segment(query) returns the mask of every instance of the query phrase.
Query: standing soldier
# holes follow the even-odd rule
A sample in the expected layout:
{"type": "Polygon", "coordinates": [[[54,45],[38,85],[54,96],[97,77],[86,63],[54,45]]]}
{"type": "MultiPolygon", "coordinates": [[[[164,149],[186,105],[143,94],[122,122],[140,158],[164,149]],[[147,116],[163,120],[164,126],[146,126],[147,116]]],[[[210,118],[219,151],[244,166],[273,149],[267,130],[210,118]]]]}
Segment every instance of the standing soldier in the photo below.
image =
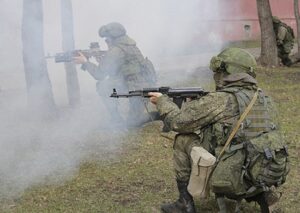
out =
{"type": "Polygon", "coordinates": [[[294,33],[292,28],[286,24],[282,22],[281,22],[279,18],[275,16],[272,17],[273,23],[273,27],[276,37],[278,52],[278,56],[281,60],[282,64],[287,66],[291,66],[293,63],[289,55],[291,52],[293,48],[294,44],[294,37],[295,39],[294,33]]]}
{"type": "MultiPolygon", "coordinates": [[[[118,122],[122,122],[123,119],[118,112],[118,106],[116,101],[109,98],[109,95],[115,87],[118,91],[125,90],[132,90],[145,87],[153,86],[156,81],[156,76],[154,68],[150,60],[144,58],[141,52],[136,45],[135,41],[126,35],[126,29],[119,23],[114,22],[103,26],[99,29],[99,36],[105,38],[109,50],[104,55],[104,56],[97,60],[99,64],[97,65],[88,61],[86,57],[82,54],[74,59],[76,64],[82,64],[82,69],[88,71],[97,81],[97,91],[99,95],[103,97],[103,101],[109,111],[113,121],[118,122]]],[[[129,99],[129,111],[127,121],[127,125],[137,126],[148,120],[148,118],[144,112],[144,105],[141,99],[129,99]]]]}
{"type": "MultiPolygon", "coordinates": [[[[271,189],[284,183],[288,171],[287,150],[278,128],[274,122],[273,112],[269,98],[257,86],[254,70],[256,66],[256,62],[253,56],[246,51],[238,48],[228,48],[211,59],[210,67],[213,72],[216,85],[216,91],[198,99],[187,102],[180,110],[167,96],[160,93],[149,93],[151,102],[155,104],[167,127],[179,133],[175,138],[173,155],[176,179],[179,192],[179,199],[174,203],[162,205],[162,211],[168,213],[179,212],[196,213],[192,193],[197,190],[192,187],[197,187],[193,181],[200,176],[199,180],[206,180],[210,177],[212,191],[216,194],[217,202],[222,213],[227,212],[224,196],[238,200],[245,199],[249,201],[256,201],[260,204],[262,213],[270,212],[269,208],[276,200],[274,194],[271,189]],[[209,168],[207,163],[201,163],[204,158],[210,159],[209,154],[217,157],[217,162],[212,173],[208,174],[209,168]],[[207,155],[203,150],[209,151],[207,155]],[[199,149],[199,155],[195,154],[199,149]]],[[[198,193],[205,191],[205,188],[198,193]]]]}

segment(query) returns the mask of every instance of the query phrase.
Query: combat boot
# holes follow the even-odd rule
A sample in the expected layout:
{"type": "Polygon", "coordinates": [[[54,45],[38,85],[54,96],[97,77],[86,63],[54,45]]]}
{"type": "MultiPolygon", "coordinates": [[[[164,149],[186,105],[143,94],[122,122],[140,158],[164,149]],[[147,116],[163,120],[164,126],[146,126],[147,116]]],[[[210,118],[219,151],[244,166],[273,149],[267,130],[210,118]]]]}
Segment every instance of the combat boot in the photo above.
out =
{"type": "Polygon", "coordinates": [[[286,66],[290,67],[293,63],[291,59],[288,57],[286,57],[282,59],[282,63],[286,66]]]}
{"type": "Polygon", "coordinates": [[[265,193],[266,202],[267,202],[269,210],[270,213],[282,213],[283,211],[281,209],[278,205],[279,201],[281,197],[281,193],[277,193],[276,191],[271,189],[270,191],[266,192],[265,193]]]}
{"type": "Polygon", "coordinates": [[[281,196],[281,194],[277,194],[277,193],[271,190],[267,192],[263,192],[250,199],[253,201],[255,201],[260,205],[261,213],[282,213],[282,210],[277,205],[281,196]]]}
{"type": "Polygon", "coordinates": [[[249,199],[247,199],[248,202],[248,200],[250,201],[254,201],[258,203],[260,207],[261,213],[270,213],[268,204],[266,199],[265,192],[262,192],[258,194],[253,197],[252,197],[249,199]]]}
{"type": "Polygon", "coordinates": [[[196,213],[193,198],[189,193],[187,189],[188,183],[189,182],[185,182],[177,180],[177,185],[179,193],[179,198],[176,202],[169,204],[165,204],[161,206],[161,210],[165,213],[196,213]]]}

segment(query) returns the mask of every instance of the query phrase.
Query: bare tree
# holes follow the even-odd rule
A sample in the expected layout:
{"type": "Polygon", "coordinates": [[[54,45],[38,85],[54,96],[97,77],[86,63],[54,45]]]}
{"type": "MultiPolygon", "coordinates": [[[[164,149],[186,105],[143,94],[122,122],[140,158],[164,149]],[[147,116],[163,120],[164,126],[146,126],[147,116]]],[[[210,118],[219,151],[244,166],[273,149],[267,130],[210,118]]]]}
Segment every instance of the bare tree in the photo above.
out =
{"type": "Polygon", "coordinates": [[[272,14],[272,13],[270,5],[269,0],[257,0],[257,7],[258,15],[261,31],[261,50],[260,63],[264,66],[277,66],[278,64],[277,50],[275,33],[273,29],[272,14]]]}
{"type": "MultiPolygon", "coordinates": [[[[62,43],[63,51],[69,51],[74,50],[74,42],[73,23],[73,19],[72,4],[71,0],[61,0],[61,6],[62,28],[62,43]]],[[[77,74],[76,67],[74,63],[67,62],[66,64],[65,62],[66,77],[67,87],[67,91],[69,103],[72,107],[80,102],[80,89],[77,74]]]]}
{"type": "Polygon", "coordinates": [[[294,12],[296,20],[297,32],[297,41],[298,49],[297,58],[300,58],[300,35],[299,37],[300,33],[300,21],[299,6],[299,2],[298,0],[294,0],[294,12]]]}
{"type": "Polygon", "coordinates": [[[28,101],[29,105],[34,109],[43,109],[43,113],[53,112],[55,108],[55,105],[53,96],[51,83],[48,75],[46,61],[44,56],[43,27],[43,7],[42,0],[23,0],[22,32],[23,54],[23,58],[25,75],[27,87],[28,97],[28,101]]]}

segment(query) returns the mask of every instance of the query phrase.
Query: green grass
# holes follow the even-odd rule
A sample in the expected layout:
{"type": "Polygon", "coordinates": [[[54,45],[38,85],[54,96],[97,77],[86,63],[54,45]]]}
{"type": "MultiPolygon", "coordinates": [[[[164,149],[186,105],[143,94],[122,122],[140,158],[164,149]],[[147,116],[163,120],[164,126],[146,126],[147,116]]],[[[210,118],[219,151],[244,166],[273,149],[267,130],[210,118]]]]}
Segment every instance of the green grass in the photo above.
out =
{"type": "Polygon", "coordinates": [[[223,46],[226,47],[237,47],[246,49],[249,48],[256,48],[260,47],[261,44],[260,41],[256,40],[247,40],[243,41],[239,41],[229,42],[223,46]]]}
{"type": "MultiPolygon", "coordinates": [[[[141,129],[130,131],[128,135],[122,137],[124,142],[117,155],[105,161],[98,157],[87,159],[80,167],[79,172],[66,181],[58,185],[44,185],[36,186],[24,192],[22,196],[17,199],[1,200],[0,212],[18,212],[22,213],[43,212],[88,212],[137,212],[159,212],[160,203],[175,200],[177,196],[172,166],[172,142],[173,134],[162,136],[159,130],[161,126],[161,122],[153,122],[141,129]]],[[[284,192],[280,204],[283,210],[288,213],[299,212],[300,206],[299,200],[300,168],[298,161],[300,154],[300,134],[299,130],[300,124],[300,71],[296,68],[282,68],[278,69],[261,69],[258,74],[258,80],[267,93],[271,95],[277,104],[283,133],[289,146],[291,170],[286,183],[279,189],[284,192]]],[[[197,212],[218,212],[213,195],[206,199],[196,200],[197,212]]],[[[244,212],[258,212],[258,207],[253,203],[243,202],[244,212]]],[[[96,139],[102,135],[95,135],[96,139]]]]}
{"type": "Polygon", "coordinates": [[[299,68],[295,67],[296,68],[288,68],[278,69],[274,71],[272,70],[266,70],[259,75],[259,79],[263,88],[270,94],[277,103],[280,121],[281,121],[281,128],[285,139],[289,146],[291,170],[288,177],[287,182],[281,189],[284,193],[281,202],[282,207],[287,213],[292,212],[299,212],[300,206],[298,201],[300,197],[299,192],[300,178],[300,166],[298,162],[300,151],[300,133],[299,129],[300,125],[300,77],[300,73],[299,68]]]}

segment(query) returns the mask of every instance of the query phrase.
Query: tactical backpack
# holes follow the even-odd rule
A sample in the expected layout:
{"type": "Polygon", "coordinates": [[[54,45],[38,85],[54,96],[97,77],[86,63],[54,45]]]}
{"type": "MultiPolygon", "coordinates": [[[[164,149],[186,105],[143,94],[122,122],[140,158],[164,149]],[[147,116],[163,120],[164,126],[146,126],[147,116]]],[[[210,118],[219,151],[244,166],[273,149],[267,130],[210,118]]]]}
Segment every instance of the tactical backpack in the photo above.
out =
{"type": "MultiPolygon", "coordinates": [[[[285,182],[289,169],[288,155],[287,146],[285,145],[276,125],[273,123],[272,112],[273,112],[271,100],[259,90],[257,99],[232,140],[217,164],[211,178],[211,182],[212,190],[216,193],[223,194],[230,198],[244,198],[251,197],[263,191],[268,191],[271,186],[279,186],[285,182]]],[[[243,113],[251,101],[253,96],[253,91],[244,89],[234,88],[228,88],[223,91],[235,95],[238,102],[240,112],[243,113]]],[[[236,121],[232,122],[226,121],[218,127],[230,133],[236,121]]],[[[225,134],[225,138],[228,138],[229,133],[225,134]]],[[[217,152],[221,152],[217,148],[217,152]]]]}
{"type": "Polygon", "coordinates": [[[126,64],[124,65],[126,70],[125,72],[131,75],[139,75],[147,84],[145,85],[153,86],[155,85],[157,81],[157,77],[155,69],[152,63],[147,57],[145,59],[139,49],[135,46],[127,47],[124,45],[115,45],[118,47],[125,53],[125,58],[126,64]]]}
{"type": "Polygon", "coordinates": [[[146,57],[141,63],[141,72],[144,78],[148,81],[149,81],[150,84],[154,86],[156,84],[157,80],[157,76],[155,70],[155,69],[152,62],[146,57]]]}

